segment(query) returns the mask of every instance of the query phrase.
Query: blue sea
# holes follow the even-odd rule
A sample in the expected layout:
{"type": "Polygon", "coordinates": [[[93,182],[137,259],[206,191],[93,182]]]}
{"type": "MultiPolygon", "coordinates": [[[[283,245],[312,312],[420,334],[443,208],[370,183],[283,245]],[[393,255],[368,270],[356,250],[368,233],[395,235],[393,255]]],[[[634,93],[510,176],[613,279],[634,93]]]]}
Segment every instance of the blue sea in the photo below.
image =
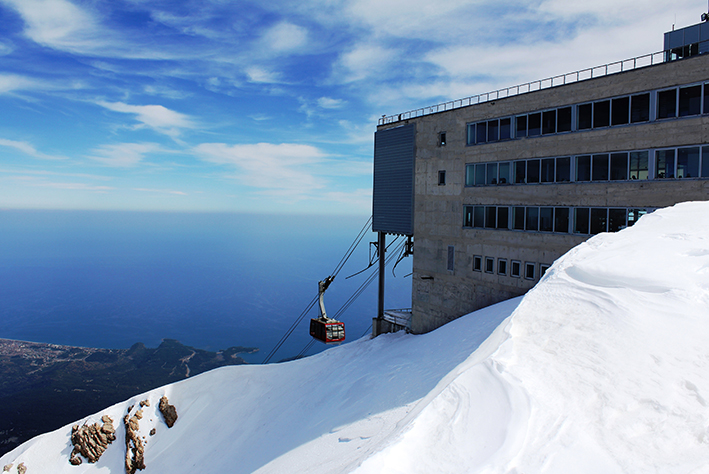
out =
{"type": "MultiPolygon", "coordinates": [[[[177,213],[98,211],[46,211],[0,210],[0,338],[90,347],[127,348],[138,341],[155,348],[163,338],[172,338],[190,346],[214,351],[233,346],[259,347],[261,352],[245,357],[251,363],[259,363],[317,294],[317,282],[331,274],[365,223],[367,216],[299,216],[202,213],[177,213]]],[[[375,268],[349,279],[345,277],[365,268],[369,262],[369,242],[377,239],[370,231],[330,287],[325,298],[327,313],[333,316],[375,268]]],[[[368,332],[377,307],[377,279],[342,315],[350,342],[368,332]]],[[[411,306],[411,258],[405,258],[393,273],[388,266],[385,306],[393,309],[411,306]]],[[[318,316],[314,307],[272,360],[296,356],[309,342],[308,319],[318,316]]],[[[308,354],[323,350],[326,346],[318,342],[308,354]]]]}

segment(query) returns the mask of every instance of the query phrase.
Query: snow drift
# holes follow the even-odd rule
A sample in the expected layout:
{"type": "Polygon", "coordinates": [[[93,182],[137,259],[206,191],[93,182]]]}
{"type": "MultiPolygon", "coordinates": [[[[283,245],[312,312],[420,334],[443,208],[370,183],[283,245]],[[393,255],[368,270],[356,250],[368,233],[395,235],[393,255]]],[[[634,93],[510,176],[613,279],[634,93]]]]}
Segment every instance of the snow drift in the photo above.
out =
{"type": "MultiPolygon", "coordinates": [[[[109,408],[80,422],[93,423],[105,415],[120,421],[130,406],[148,398],[140,429],[146,441],[144,472],[315,473],[349,472],[366,473],[622,473],[626,472],[689,473],[709,471],[709,203],[686,203],[645,216],[635,226],[615,234],[599,234],[560,258],[528,295],[472,313],[426,335],[393,334],[353,342],[305,359],[275,365],[225,367],[161,388],[109,408]],[[169,430],[156,410],[163,394],[176,406],[179,418],[169,430]]],[[[123,428],[117,420],[116,441],[96,464],[69,465],[71,425],[36,438],[0,458],[0,466],[24,463],[30,473],[123,472],[123,428]]]]}

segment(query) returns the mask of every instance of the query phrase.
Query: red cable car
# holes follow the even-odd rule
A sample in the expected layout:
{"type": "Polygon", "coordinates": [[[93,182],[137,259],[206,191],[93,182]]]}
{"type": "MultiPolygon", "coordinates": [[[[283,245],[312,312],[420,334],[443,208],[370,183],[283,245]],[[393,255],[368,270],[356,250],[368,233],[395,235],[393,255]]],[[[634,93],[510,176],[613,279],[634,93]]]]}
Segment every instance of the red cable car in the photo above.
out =
{"type": "Polygon", "coordinates": [[[310,336],[327,344],[332,343],[339,343],[345,340],[345,328],[344,323],[327,317],[324,306],[324,293],[330,284],[334,280],[334,276],[328,276],[326,280],[318,282],[319,292],[319,297],[320,317],[311,319],[310,326],[310,336]]]}

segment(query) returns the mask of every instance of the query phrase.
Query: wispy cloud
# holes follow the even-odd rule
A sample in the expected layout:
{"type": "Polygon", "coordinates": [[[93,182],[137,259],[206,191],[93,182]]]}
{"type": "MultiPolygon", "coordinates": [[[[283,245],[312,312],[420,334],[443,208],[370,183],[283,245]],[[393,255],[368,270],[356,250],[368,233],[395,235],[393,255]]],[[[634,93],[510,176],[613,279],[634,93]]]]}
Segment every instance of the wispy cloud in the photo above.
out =
{"type": "Polygon", "coordinates": [[[339,109],[345,106],[348,103],[344,100],[340,99],[336,99],[329,97],[322,97],[317,100],[318,106],[325,109],[339,109]]]}
{"type": "Polygon", "coordinates": [[[98,101],[97,104],[112,111],[136,115],[135,119],[142,124],[137,126],[136,128],[148,127],[158,132],[169,136],[175,138],[179,136],[183,129],[190,129],[195,127],[195,123],[188,115],[177,112],[160,105],[131,105],[120,102],[110,102],[98,101]]]}
{"type": "Polygon", "coordinates": [[[263,43],[268,51],[279,54],[285,53],[289,53],[301,50],[308,43],[308,33],[306,28],[287,22],[281,22],[266,30],[262,38],[263,43]]]}
{"type": "Polygon", "coordinates": [[[174,195],[187,196],[188,193],[180,191],[168,189],[163,189],[141,188],[133,188],[134,191],[144,192],[158,194],[170,194],[174,195]]]}
{"type": "Polygon", "coordinates": [[[51,160],[59,160],[66,159],[66,157],[58,156],[54,155],[50,155],[37,151],[35,147],[28,142],[5,139],[0,138],[0,146],[5,147],[12,148],[17,150],[29,156],[40,159],[51,160]]]}
{"type": "Polygon", "coordinates": [[[101,146],[93,150],[89,156],[93,160],[97,161],[107,166],[114,167],[133,167],[141,163],[146,154],[151,153],[160,152],[161,149],[159,145],[151,143],[121,143],[101,146]]]}

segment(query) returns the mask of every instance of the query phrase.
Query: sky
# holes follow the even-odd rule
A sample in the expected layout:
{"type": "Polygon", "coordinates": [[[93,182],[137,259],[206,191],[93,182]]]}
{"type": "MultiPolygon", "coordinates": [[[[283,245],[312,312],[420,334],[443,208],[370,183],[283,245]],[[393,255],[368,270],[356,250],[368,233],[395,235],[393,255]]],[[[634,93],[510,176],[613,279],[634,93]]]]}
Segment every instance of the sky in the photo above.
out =
{"type": "Polygon", "coordinates": [[[373,139],[378,117],[662,50],[663,32],[697,23],[708,5],[702,0],[657,1],[601,0],[590,2],[555,0],[498,2],[491,0],[328,0],[255,2],[218,0],[0,0],[0,209],[72,209],[337,214],[368,215],[371,211],[373,139]]]}

